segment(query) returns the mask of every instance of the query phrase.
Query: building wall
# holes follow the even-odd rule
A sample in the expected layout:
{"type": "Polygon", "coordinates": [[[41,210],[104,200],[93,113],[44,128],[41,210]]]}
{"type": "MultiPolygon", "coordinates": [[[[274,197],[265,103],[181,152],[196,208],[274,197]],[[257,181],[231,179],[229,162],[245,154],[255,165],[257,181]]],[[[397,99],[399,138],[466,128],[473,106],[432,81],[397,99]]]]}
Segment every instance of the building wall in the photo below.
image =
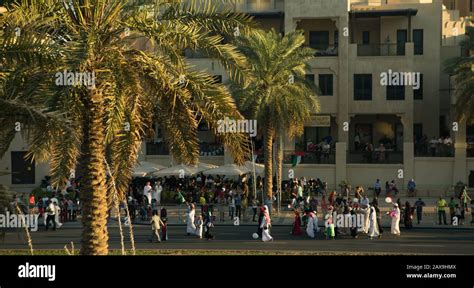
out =
{"type": "MultiPolygon", "coordinates": [[[[460,54],[459,43],[462,40],[466,24],[464,17],[471,14],[468,5],[468,1],[458,0],[275,0],[266,1],[254,0],[252,5],[248,5],[247,0],[238,0],[236,9],[240,11],[255,12],[274,12],[285,11],[283,24],[286,32],[299,28],[304,29],[307,42],[309,44],[309,30],[329,30],[330,44],[334,43],[334,30],[339,30],[339,55],[335,57],[316,57],[310,61],[311,71],[307,72],[313,74],[317,83],[319,74],[333,74],[333,96],[319,96],[322,108],[321,114],[335,117],[331,131],[338,137],[336,160],[336,165],[299,165],[293,169],[297,177],[307,177],[320,178],[328,182],[331,189],[336,188],[341,180],[347,180],[354,185],[372,186],[377,177],[384,181],[395,179],[399,187],[403,188],[409,177],[414,177],[418,184],[420,191],[429,195],[442,194],[460,178],[467,179],[469,171],[474,169],[474,159],[468,159],[460,153],[454,158],[418,158],[413,156],[413,140],[411,136],[413,123],[423,123],[423,131],[428,137],[439,136],[439,115],[447,115],[450,122],[453,117],[451,110],[452,100],[449,91],[449,78],[442,70],[444,61],[460,54]],[[424,29],[424,55],[414,55],[414,47],[412,43],[406,44],[406,56],[357,56],[357,44],[350,44],[350,37],[344,36],[344,29],[349,27],[349,10],[354,9],[376,9],[382,10],[413,8],[418,10],[417,16],[412,17],[412,29],[424,29]],[[352,134],[342,130],[344,120],[348,122],[354,115],[374,115],[387,114],[402,121],[406,135],[404,140],[405,156],[403,165],[353,164],[346,164],[346,154],[352,134]],[[410,86],[406,88],[405,101],[386,101],[386,88],[380,85],[380,73],[390,70],[400,72],[419,72],[424,74],[424,100],[413,100],[413,92],[410,86]],[[373,74],[373,92],[372,101],[353,101],[353,74],[368,73],[373,74]],[[400,168],[405,172],[405,179],[397,179],[397,173],[400,168]],[[455,1],[458,10],[449,10],[450,1],[455,1]],[[443,10],[443,3],[448,9],[443,10]]],[[[384,43],[388,37],[391,43],[396,43],[396,29],[406,29],[408,22],[407,17],[382,17],[378,19],[357,19],[357,24],[354,28],[354,43],[362,43],[362,31],[370,31],[370,44],[384,43]]],[[[226,72],[216,60],[195,58],[188,60],[190,64],[213,75],[221,75],[224,82],[228,79],[226,72]]],[[[11,169],[10,152],[27,150],[23,141],[19,135],[13,143],[12,147],[0,161],[0,171],[11,169]]],[[[43,177],[48,174],[48,165],[43,164],[36,167],[36,183],[32,185],[13,185],[14,190],[27,190],[39,185],[43,177]]],[[[171,156],[154,156],[141,154],[141,159],[167,166],[172,163],[171,156]]],[[[281,26],[281,19],[259,19],[255,17],[260,27],[267,30],[281,26]]],[[[201,161],[218,165],[224,164],[225,156],[201,157],[201,161]]],[[[11,176],[0,176],[0,184],[11,185],[11,176]]],[[[285,150],[294,150],[294,141],[285,139],[285,150]]],[[[150,44],[142,41],[135,44],[142,49],[151,49],[150,44]]],[[[457,135],[458,147],[462,147],[463,137],[457,135]]],[[[292,165],[285,165],[284,171],[288,172],[292,165]]]]}

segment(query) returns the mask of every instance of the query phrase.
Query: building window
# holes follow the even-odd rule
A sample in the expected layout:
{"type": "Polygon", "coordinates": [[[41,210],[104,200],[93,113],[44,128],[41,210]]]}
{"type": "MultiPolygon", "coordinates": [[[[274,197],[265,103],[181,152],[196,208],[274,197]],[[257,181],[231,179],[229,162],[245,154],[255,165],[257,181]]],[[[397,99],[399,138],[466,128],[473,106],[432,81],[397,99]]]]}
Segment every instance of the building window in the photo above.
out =
{"type": "Polygon", "coordinates": [[[471,0],[470,3],[470,11],[473,12],[474,12],[474,0],[471,0]]]}
{"type": "Polygon", "coordinates": [[[339,35],[338,30],[335,30],[334,33],[334,45],[337,49],[339,42],[339,35]]]}
{"type": "Polygon", "coordinates": [[[329,46],[329,31],[310,31],[310,44],[309,46],[314,49],[321,50],[326,50],[329,46]]]}
{"type": "Polygon", "coordinates": [[[386,99],[389,100],[404,100],[405,98],[405,86],[399,85],[389,85],[388,87],[387,85],[386,94],[387,92],[386,99]]]}
{"type": "Polygon", "coordinates": [[[423,29],[414,29],[413,32],[414,51],[414,54],[417,55],[423,55],[423,43],[424,39],[423,34],[423,29]]]}
{"type": "Polygon", "coordinates": [[[370,32],[368,31],[363,31],[362,36],[362,44],[364,45],[368,45],[370,42],[370,32]]]}
{"type": "Polygon", "coordinates": [[[413,127],[414,131],[414,135],[417,139],[423,137],[423,124],[421,123],[415,123],[412,125],[414,125],[413,127]]]}
{"type": "Polygon", "coordinates": [[[397,54],[398,56],[402,56],[405,55],[405,45],[407,42],[408,37],[407,34],[407,30],[397,30],[397,54]]]}
{"type": "Polygon", "coordinates": [[[354,77],[354,100],[372,100],[372,75],[370,74],[355,74],[354,77]]]}
{"type": "Polygon", "coordinates": [[[321,96],[332,96],[333,94],[333,75],[331,74],[320,74],[319,77],[319,87],[321,91],[321,96]]]}
{"type": "Polygon", "coordinates": [[[35,162],[28,159],[27,161],[25,158],[27,152],[23,151],[12,151],[11,154],[12,180],[12,184],[35,184],[35,162]]]}
{"type": "Polygon", "coordinates": [[[311,82],[309,83],[315,84],[315,75],[313,74],[306,74],[305,77],[306,81],[311,82]]]}
{"type": "Polygon", "coordinates": [[[423,98],[423,74],[420,74],[420,78],[419,89],[414,89],[414,100],[422,100],[423,98]]]}

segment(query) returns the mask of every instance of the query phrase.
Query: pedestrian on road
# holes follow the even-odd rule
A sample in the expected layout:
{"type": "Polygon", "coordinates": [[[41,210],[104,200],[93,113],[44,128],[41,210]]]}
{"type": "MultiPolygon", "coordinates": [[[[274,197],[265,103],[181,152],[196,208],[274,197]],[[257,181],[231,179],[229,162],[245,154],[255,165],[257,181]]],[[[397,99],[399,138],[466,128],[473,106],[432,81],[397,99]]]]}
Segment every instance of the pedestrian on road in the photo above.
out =
{"type": "Polygon", "coordinates": [[[382,219],[382,214],[378,206],[378,201],[376,197],[374,200],[373,198],[372,204],[371,204],[374,208],[376,212],[377,219],[377,223],[379,235],[378,237],[381,238],[383,234],[382,219]]]}
{"type": "Polygon", "coordinates": [[[415,195],[416,187],[416,183],[414,179],[413,178],[408,182],[407,187],[409,194],[408,192],[409,197],[414,197],[415,195]]]}
{"type": "Polygon", "coordinates": [[[376,179],[376,181],[374,187],[375,197],[379,197],[379,196],[381,192],[381,184],[380,179],[376,179]]]}
{"type": "Polygon", "coordinates": [[[318,221],[317,215],[313,212],[313,211],[309,210],[307,212],[307,224],[306,231],[307,235],[311,238],[315,238],[315,233],[319,232],[318,221]]]}
{"type": "Polygon", "coordinates": [[[391,212],[388,212],[389,216],[392,218],[391,227],[391,232],[392,234],[400,236],[399,221],[400,223],[400,212],[399,205],[396,203],[394,203],[391,212]]]}
{"type": "Polygon", "coordinates": [[[414,205],[416,209],[417,219],[417,224],[420,224],[422,220],[423,207],[427,205],[422,200],[420,197],[415,203],[414,205]]]}
{"type": "Polygon", "coordinates": [[[456,203],[453,197],[452,196],[448,205],[450,214],[450,222],[452,226],[454,220],[455,214],[455,209],[457,204],[456,203]]]}
{"type": "Polygon", "coordinates": [[[370,217],[370,222],[368,231],[369,239],[371,239],[371,240],[375,237],[379,237],[380,235],[378,227],[379,227],[377,219],[377,213],[375,207],[376,206],[370,206],[370,217]]]}
{"type": "Polygon", "coordinates": [[[155,185],[155,187],[153,193],[152,198],[156,200],[158,205],[162,204],[161,203],[161,194],[163,190],[163,188],[160,181],[157,181],[155,185]]]}
{"type": "Polygon", "coordinates": [[[457,218],[457,225],[463,225],[464,221],[464,219],[461,206],[458,204],[456,204],[455,209],[455,213],[454,217],[457,218]]]}
{"type": "Polygon", "coordinates": [[[204,221],[205,236],[207,240],[211,240],[214,239],[214,235],[212,235],[211,231],[214,226],[212,219],[212,214],[209,210],[206,215],[205,222],[204,221]]]}
{"type": "Polygon", "coordinates": [[[470,205],[471,203],[471,225],[474,224],[474,199],[472,199],[470,205]]]}
{"type": "Polygon", "coordinates": [[[407,230],[409,230],[413,228],[412,219],[413,221],[413,212],[409,202],[408,201],[405,203],[404,216],[404,225],[407,230]]]}
{"type": "Polygon", "coordinates": [[[49,203],[46,207],[46,221],[45,226],[47,231],[49,228],[49,223],[52,222],[53,224],[53,230],[56,230],[55,213],[55,208],[53,202],[49,201],[49,203]]]}
{"type": "Polygon", "coordinates": [[[187,235],[190,236],[191,234],[195,235],[196,228],[194,224],[195,212],[195,205],[192,203],[190,203],[188,207],[187,216],[187,235]]]}
{"type": "Polygon", "coordinates": [[[155,236],[157,238],[157,242],[159,243],[161,242],[161,238],[160,231],[162,226],[164,226],[164,224],[161,219],[159,215],[158,217],[158,211],[153,211],[153,215],[151,219],[152,233],[149,241],[152,243],[155,236]]]}
{"type": "Polygon", "coordinates": [[[59,228],[63,225],[60,221],[59,218],[61,211],[60,206],[59,208],[58,202],[53,202],[54,206],[55,218],[54,222],[55,221],[57,228],[59,228]]]}
{"type": "Polygon", "coordinates": [[[269,210],[267,205],[265,205],[264,208],[263,217],[261,225],[262,231],[262,241],[264,242],[273,241],[273,239],[271,235],[270,236],[271,219],[269,214],[269,210]]]}
{"type": "Polygon", "coordinates": [[[160,211],[160,219],[161,219],[163,223],[162,228],[162,235],[161,237],[162,241],[166,241],[168,240],[167,227],[167,212],[166,208],[163,207],[160,211]]]}
{"type": "Polygon", "coordinates": [[[447,206],[446,200],[441,197],[439,197],[439,199],[437,202],[438,211],[438,215],[439,225],[441,225],[441,219],[443,219],[443,221],[444,225],[448,225],[446,219],[445,207],[447,206]]]}
{"type": "Polygon", "coordinates": [[[199,215],[196,220],[195,224],[196,228],[196,236],[200,239],[202,239],[203,225],[203,219],[202,215],[199,215]]]}
{"type": "Polygon", "coordinates": [[[228,199],[229,211],[230,220],[233,220],[235,215],[235,208],[236,210],[235,200],[233,195],[230,195],[228,199]]]}
{"type": "Polygon", "coordinates": [[[143,190],[143,194],[144,198],[147,202],[147,204],[151,204],[152,193],[152,189],[151,182],[148,181],[144,187],[143,190]]]}
{"type": "Polygon", "coordinates": [[[242,198],[239,192],[235,197],[234,200],[236,210],[235,217],[239,217],[237,218],[241,219],[241,211],[242,205],[241,207],[242,202],[242,198]]]}
{"type": "Polygon", "coordinates": [[[252,222],[257,222],[257,220],[255,218],[257,214],[257,208],[258,208],[257,204],[257,200],[255,199],[253,199],[252,202],[252,209],[253,213],[252,222]]]}
{"type": "Polygon", "coordinates": [[[294,209],[295,219],[293,224],[293,228],[291,234],[292,235],[302,235],[301,224],[301,219],[299,209],[294,209]]]}
{"type": "Polygon", "coordinates": [[[258,223],[257,221],[258,227],[257,233],[259,237],[260,239],[262,236],[262,232],[263,230],[262,226],[264,219],[264,212],[265,210],[263,206],[260,206],[260,212],[258,218],[258,223]]]}
{"type": "Polygon", "coordinates": [[[326,235],[326,240],[330,239],[334,240],[335,238],[335,228],[333,216],[333,210],[334,210],[333,206],[329,206],[328,209],[327,213],[324,218],[325,219],[326,235]]]}
{"type": "Polygon", "coordinates": [[[467,185],[464,185],[464,187],[460,198],[462,202],[463,209],[464,209],[467,211],[465,212],[469,212],[469,208],[468,205],[471,200],[467,192],[467,185]]]}

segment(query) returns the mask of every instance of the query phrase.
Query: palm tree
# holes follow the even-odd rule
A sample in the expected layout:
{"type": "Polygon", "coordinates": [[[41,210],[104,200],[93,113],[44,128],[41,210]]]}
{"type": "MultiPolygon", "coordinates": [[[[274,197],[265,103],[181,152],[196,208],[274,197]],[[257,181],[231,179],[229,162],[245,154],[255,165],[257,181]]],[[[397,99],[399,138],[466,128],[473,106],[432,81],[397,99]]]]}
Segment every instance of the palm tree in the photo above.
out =
{"type": "MultiPolygon", "coordinates": [[[[116,190],[122,200],[128,186],[142,140],[153,133],[152,124],[157,123],[163,130],[171,152],[178,161],[188,164],[196,163],[199,155],[197,127],[202,118],[217,133],[217,121],[226,117],[242,118],[230,93],[223,85],[216,83],[211,75],[194,69],[186,63],[183,51],[200,49],[210,57],[217,59],[228,71],[231,79],[245,86],[246,81],[247,60],[233,45],[223,43],[225,39],[231,39],[237,27],[245,35],[252,20],[246,15],[225,10],[208,0],[200,1],[156,0],[150,5],[140,6],[117,0],[75,0],[71,1],[31,0],[15,4],[0,20],[5,29],[0,36],[0,120],[1,127],[0,156],[6,151],[16,132],[14,123],[22,123],[24,138],[28,141],[31,158],[40,161],[50,161],[52,183],[58,187],[63,186],[71,171],[77,167],[83,178],[81,193],[83,229],[81,247],[81,254],[108,254],[107,211],[112,202],[112,190],[116,190]],[[76,82],[58,83],[63,71],[73,72],[76,82]],[[134,41],[152,43],[153,49],[138,49],[134,41]],[[83,85],[77,81],[78,75],[95,80],[83,85]],[[106,177],[108,163],[113,177],[106,177]]],[[[231,152],[237,162],[242,163],[249,150],[243,133],[217,135],[231,152]]]]}
{"type": "MultiPolygon", "coordinates": [[[[467,55],[465,55],[451,59],[446,62],[446,72],[455,77],[455,87],[456,105],[455,103],[456,116],[459,121],[466,121],[471,125],[474,121],[474,26],[468,26],[466,33],[466,38],[461,43],[462,50],[467,52],[467,55]]],[[[470,22],[474,24],[474,20],[470,22]]]]}
{"type": "Polygon", "coordinates": [[[273,161],[272,157],[273,147],[273,141],[280,131],[285,131],[290,138],[303,134],[305,121],[309,120],[312,114],[319,111],[319,103],[317,98],[315,85],[306,80],[305,74],[309,69],[307,62],[314,56],[314,49],[303,47],[305,40],[303,32],[294,32],[281,36],[273,30],[268,32],[258,31],[246,37],[237,38],[236,44],[241,52],[246,56],[251,64],[251,70],[254,80],[248,87],[244,87],[238,83],[232,83],[232,90],[240,109],[245,116],[256,119],[260,130],[263,132],[264,142],[265,186],[264,190],[268,199],[272,200],[273,161]]]}

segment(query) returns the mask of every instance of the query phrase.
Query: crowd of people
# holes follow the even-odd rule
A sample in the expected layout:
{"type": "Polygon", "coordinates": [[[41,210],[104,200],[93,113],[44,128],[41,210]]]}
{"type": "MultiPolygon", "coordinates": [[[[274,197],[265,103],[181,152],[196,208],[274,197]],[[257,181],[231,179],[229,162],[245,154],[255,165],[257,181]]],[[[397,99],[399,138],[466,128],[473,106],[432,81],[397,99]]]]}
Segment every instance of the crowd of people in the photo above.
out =
{"type": "Polygon", "coordinates": [[[449,157],[454,155],[453,153],[454,145],[453,141],[450,136],[436,138],[438,137],[433,136],[430,140],[426,135],[420,136],[422,135],[415,135],[414,142],[415,140],[415,155],[420,156],[429,156],[433,157],[437,156],[442,157],[449,157]]]}
{"type": "MultiPolygon", "coordinates": [[[[142,185],[139,179],[132,182],[128,194],[128,208],[131,222],[139,220],[152,223],[152,235],[150,240],[164,241],[168,239],[167,227],[168,217],[163,201],[164,191],[173,191],[172,201],[186,206],[186,234],[209,240],[214,238],[213,231],[214,223],[246,218],[257,224],[256,238],[271,242],[271,215],[273,209],[263,197],[263,178],[257,176],[256,181],[257,194],[253,193],[253,177],[244,176],[234,179],[218,176],[214,177],[201,174],[183,179],[172,177],[160,178],[153,182],[148,179],[142,185]]],[[[340,192],[328,190],[328,184],[320,179],[302,177],[283,182],[283,195],[294,215],[292,235],[306,235],[310,238],[315,238],[321,231],[326,239],[333,239],[346,235],[356,238],[363,234],[372,239],[381,237],[384,231],[381,224],[383,215],[391,216],[391,234],[400,235],[400,223],[408,230],[413,228],[414,218],[419,225],[423,220],[423,208],[427,205],[420,197],[414,203],[395,201],[399,193],[395,180],[385,181],[385,195],[383,195],[381,179],[375,179],[373,198],[369,201],[369,193],[361,186],[341,185],[340,192]],[[339,227],[333,215],[363,215],[364,223],[358,227],[339,227]],[[379,204],[379,198],[393,203],[391,210],[382,214],[379,204]]],[[[76,220],[81,211],[79,196],[79,181],[71,181],[63,191],[53,191],[51,184],[46,187],[47,196],[36,199],[34,194],[29,195],[28,199],[24,199],[20,196],[15,197],[15,203],[24,208],[24,213],[38,213],[43,220],[46,230],[59,228],[63,223],[76,220]]],[[[439,225],[448,225],[445,209],[449,209],[450,224],[463,225],[470,207],[472,216],[471,224],[474,223],[474,201],[469,197],[466,185],[461,194],[451,198],[449,202],[440,197],[436,204],[439,225]]],[[[417,187],[414,179],[410,179],[407,186],[408,196],[414,196],[417,187]]]]}

